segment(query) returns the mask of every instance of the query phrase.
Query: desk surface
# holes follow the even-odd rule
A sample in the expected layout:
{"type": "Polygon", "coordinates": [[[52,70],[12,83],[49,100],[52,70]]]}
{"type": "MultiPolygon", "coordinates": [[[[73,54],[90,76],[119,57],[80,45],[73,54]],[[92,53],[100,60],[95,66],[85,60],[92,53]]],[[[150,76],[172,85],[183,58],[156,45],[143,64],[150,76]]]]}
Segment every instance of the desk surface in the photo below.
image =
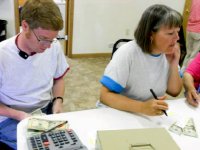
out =
{"type": "MultiPolygon", "coordinates": [[[[162,116],[150,117],[121,111],[110,108],[103,108],[95,109],[65,113],[43,116],[43,118],[58,120],[68,120],[70,128],[72,128],[77,134],[81,140],[83,144],[87,146],[89,150],[95,150],[96,130],[112,130],[125,129],[148,128],[163,127],[167,129],[167,130],[182,150],[190,150],[188,149],[196,150],[200,148],[200,108],[195,108],[187,104],[186,99],[179,99],[177,100],[168,100],[167,102],[169,105],[169,109],[167,112],[169,116],[168,117],[164,115],[162,116]],[[176,121],[188,119],[193,117],[196,128],[198,134],[198,138],[191,137],[183,135],[178,135],[168,131],[169,126],[176,121]]],[[[26,131],[27,127],[28,119],[24,119],[18,124],[17,129],[17,137],[18,141],[17,145],[19,150],[27,150],[26,135],[26,131]]]]}

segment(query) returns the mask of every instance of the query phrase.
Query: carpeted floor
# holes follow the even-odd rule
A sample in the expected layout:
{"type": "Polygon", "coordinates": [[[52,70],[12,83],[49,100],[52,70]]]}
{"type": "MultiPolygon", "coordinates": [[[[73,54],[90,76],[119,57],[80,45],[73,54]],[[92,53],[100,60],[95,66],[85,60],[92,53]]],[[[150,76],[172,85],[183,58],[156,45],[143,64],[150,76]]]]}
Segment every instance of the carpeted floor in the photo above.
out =
{"type": "Polygon", "coordinates": [[[101,85],[99,81],[101,77],[103,74],[104,70],[110,59],[111,58],[105,57],[101,57],[99,58],[75,58],[71,59],[67,58],[67,60],[70,66],[70,70],[68,72],[65,77],[65,86],[66,84],[65,94],[64,99],[65,97],[64,104],[64,111],[68,112],[69,111],[75,111],[87,109],[95,108],[95,104],[98,99],[99,99],[100,89],[101,85]]]}

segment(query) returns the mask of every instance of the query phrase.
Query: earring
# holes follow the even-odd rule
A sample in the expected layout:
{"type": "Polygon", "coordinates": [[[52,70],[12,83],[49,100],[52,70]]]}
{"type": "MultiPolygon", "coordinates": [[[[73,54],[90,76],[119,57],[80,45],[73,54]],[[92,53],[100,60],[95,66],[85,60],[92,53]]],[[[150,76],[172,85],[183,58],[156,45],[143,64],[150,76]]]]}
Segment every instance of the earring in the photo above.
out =
{"type": "Polygon", "coordinates": [[[153,41],[153,40],[152,36],[151,38],[150,36],[151,45],[153,41]]]}

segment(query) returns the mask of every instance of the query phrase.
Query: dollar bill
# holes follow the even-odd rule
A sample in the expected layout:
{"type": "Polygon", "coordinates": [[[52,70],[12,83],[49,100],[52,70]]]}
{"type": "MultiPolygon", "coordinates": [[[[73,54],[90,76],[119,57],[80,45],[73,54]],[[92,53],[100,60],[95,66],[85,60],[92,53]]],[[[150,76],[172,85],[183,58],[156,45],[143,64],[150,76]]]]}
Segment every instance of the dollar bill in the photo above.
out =
{"type": "Polygon", "coordinates": [[[31,130],[36,130],[46,132],[53,129],[66,129],[68,126],[66,119],[65,121],[61,120],[63,121],[55,121],[43,119],[37,118],[30,118],[28,121],[28,129],[31,130]]]}
{"type": "Polygon", "coordinates": [[[50,121],[49,129],[47,130],[51,130],[55,128],[56,129],[66,129],[67,126],[66,121],[52,121],[51,123],[50,121]]]}
{"type": "Polygon", "coordinates": [[[192,118],[190,118],[183,129],[183,134],[187,136],[198,137],[195,126],[194,122],[192,118]]]}
{"type": "MultiPolygon", "coordinates": [[[[28,128],[26,135],[27,137],[31,137],[37,135],[42,135],[40,134],[44,133],[44,131],[29,129],[28,128]]],[[[64,124],[61,126],[59,126],[53,129],[54,130],[64,130],[69,128],[68,124],[64,124]]],[[[51,129],[50,131],[52,131],[51,129]]]]}
{"type": "Polygon", "coordinates": [[[37,135],[39,135],[43,133],[43,131],[34,130],[30,129],[28,129],[27,132],[27,137],[31,137],[37,135]]]}
{"type": "Polygon", "coordinates": [[[170,131],[176,134],[181,135],[183,131],[181,127],[177,125],[175,124],[177,123],[175,123],[171,125],[169,129],[169,131],[170,131]]]}
{"type": "Polygon", "coordinates": [[[28,129],[37,130],[41,131],[45,131],[49,129],[49,121],[47,120],[36,118],[30,118],[28,121],[28,129]]]}

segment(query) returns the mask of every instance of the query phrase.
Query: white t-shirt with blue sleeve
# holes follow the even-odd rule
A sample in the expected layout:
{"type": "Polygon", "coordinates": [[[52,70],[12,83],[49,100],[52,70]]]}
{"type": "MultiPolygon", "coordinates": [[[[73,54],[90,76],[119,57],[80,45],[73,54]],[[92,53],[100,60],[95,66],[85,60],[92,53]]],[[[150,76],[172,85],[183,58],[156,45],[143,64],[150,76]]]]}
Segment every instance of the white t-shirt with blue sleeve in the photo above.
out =
{"type": "Polygon", "coordinates": [[[161,54],[156,56],[144,53],[134,40],[121,46],[115,53],[112,59],[109,63],[106,68],[103,76],[100,81],[101,83],[111,91],[121,94],[133,99],[141,101],[145,101],[153,97],[150,91],[152,88],[158,96],[163,96],[167,90],[167,86],[169,75],[169,65],[167,60],[165,54],[161,54]]]}

